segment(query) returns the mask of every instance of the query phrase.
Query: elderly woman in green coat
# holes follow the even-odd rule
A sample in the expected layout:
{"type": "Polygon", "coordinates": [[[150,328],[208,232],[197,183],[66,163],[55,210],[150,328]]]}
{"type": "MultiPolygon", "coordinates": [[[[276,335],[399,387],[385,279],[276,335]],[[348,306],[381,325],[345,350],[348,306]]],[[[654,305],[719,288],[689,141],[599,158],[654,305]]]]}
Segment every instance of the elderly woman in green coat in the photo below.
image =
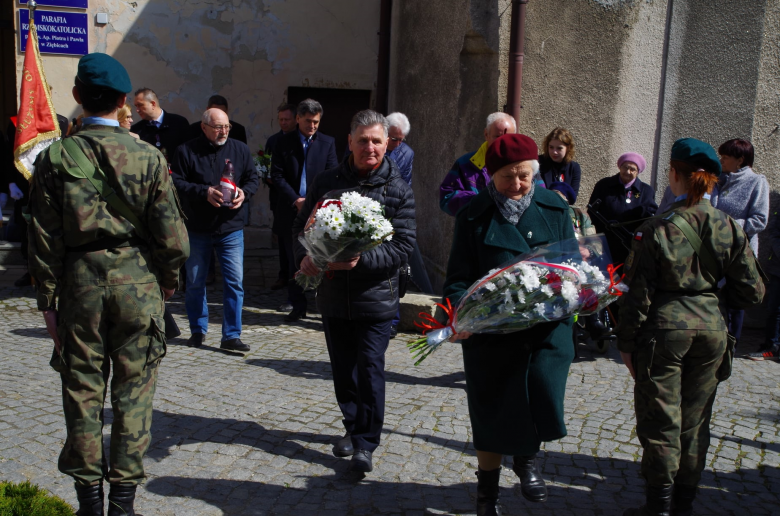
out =
{"type": "MultiPolygon", "coordinates": [[[[568,371],[574,355],[571,319],[540,324],[526,330],[502,335],[459,333],[451,339],[462,341],[469,410],[478,466],[477,515],[496,515],[502,455],[513,455],[513,469],[520,479],[522,494],[530,501],[541,502],[547,499],[547,489],[536,465],[535,457],[542,442],[555,440],[566,436],[563,405],[568,371]]],[[[575,237],[567,203],[556,193],[535,186],[533,178],[538,169],[536,144],[531,138],[517,133],[499,137],[488,149],[485,162],[492,181],[457,214],[453,241],[443,295],[456,305],[472,284],[491,270],[505,264],[534,247],[575,237]]]]}

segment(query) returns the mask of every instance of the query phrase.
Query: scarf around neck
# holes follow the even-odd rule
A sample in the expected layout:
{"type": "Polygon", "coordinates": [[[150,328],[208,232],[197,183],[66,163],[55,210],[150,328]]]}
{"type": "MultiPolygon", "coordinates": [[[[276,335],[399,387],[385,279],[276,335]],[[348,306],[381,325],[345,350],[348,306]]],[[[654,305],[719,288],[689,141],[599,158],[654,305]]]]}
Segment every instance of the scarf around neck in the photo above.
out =
{"type": "Polygon", "coordinates": [[[511,224],[516,225],[529,206],[533,197],[535,189],[535,184],[532,180],[530,191],[519,200],[512,200],[500,193],[496,188],[492,180],[487,185],[488,193],[495,203],[501,213],[511,224]]]}

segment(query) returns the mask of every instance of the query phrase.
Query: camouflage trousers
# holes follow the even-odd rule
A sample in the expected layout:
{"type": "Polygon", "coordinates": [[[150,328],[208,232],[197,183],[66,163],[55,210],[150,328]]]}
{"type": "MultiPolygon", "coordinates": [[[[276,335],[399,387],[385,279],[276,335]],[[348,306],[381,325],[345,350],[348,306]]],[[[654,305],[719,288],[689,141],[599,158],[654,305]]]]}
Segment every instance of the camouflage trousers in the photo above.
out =
{"type": "Polygon", "coordinates": [[[633,359],[637,375],[634,392],[637,423],[637,435],[643,447],[641,471],[649,486],[660,487],[676,483],[691,487],[699,484],[710,442],[710,420],[718,383],[716,372],[722,361],[727,341],[727,331],[673,330],[656,330],[653,334],[639,340],[633,359]]]}
{"type": "Polygon", "coordinates": [[[157,367],[166,350],[163,316],[164,308],[162,294],[157,283],[104,286],[65,286],[60,294],[58,306],[58,333],[62,346],[61,353],[53,352],[51,366],[61,374],[63,405],[67,429],[67,437],[57,465],[61,472],[73,477],[78,485],[94,484],[104,478],[113,483],[138,484],[144,479],[143,459],[151,440],[152,404],[156,383],[157,367]],[[103,412],[109,375],[112,364],[111,391],[111,405],[113,413],[109,457],[106,464],[102,438],[103,412]]]}

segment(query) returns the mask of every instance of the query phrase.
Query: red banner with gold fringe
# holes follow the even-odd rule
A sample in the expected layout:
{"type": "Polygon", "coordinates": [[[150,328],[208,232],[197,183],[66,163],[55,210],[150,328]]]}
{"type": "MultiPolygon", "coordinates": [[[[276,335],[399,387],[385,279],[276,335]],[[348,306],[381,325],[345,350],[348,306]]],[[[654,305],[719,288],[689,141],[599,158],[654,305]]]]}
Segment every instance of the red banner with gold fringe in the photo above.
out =
{"type": "Polygon", "coordinates": [[[61,136],[39,50],[39,45],[33,17],[31,15],[20,90],[20,101],[14,143],[14,163],[18,170],[29,180],[32,175],[34,168],[33,164],[38,154],[61,136]]]}

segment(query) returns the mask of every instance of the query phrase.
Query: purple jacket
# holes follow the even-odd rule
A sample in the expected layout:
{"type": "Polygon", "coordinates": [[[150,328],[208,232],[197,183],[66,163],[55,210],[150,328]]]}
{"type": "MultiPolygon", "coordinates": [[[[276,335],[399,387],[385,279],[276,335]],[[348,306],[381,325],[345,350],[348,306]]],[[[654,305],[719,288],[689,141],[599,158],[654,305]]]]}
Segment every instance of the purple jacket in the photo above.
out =
{"type": "Polygon", "coordinates": [[[467,153],[456,160],[440,185],[440,208],[449,215],[453,216],[490,182],[490,177],[485,166],[485,155],[487,146],[485,141],[476,152],[467,153]]]}

